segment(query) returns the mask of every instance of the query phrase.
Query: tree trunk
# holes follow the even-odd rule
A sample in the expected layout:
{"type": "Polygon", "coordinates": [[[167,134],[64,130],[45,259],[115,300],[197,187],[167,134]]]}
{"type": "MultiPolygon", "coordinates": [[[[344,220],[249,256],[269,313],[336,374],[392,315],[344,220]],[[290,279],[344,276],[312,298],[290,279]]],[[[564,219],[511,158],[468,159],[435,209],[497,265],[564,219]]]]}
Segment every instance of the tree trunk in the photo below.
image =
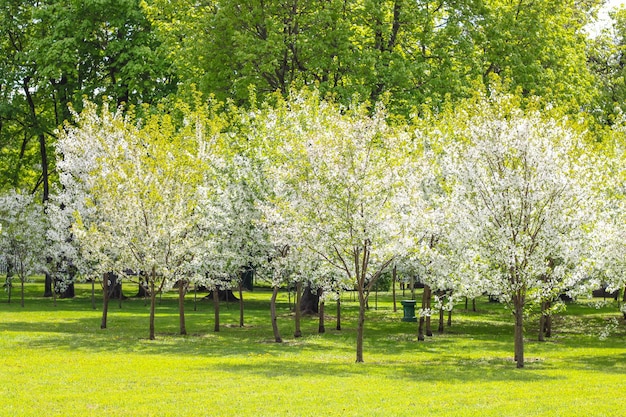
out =
{"type": "MultiPolygon", "coordinates": [[[[553,322],[551,313],[549,313],[546,317],[544,326],[545,336],[545,337],[549,338],[551,337],[552,327],[552,322],[553,322]]],[[[549,301],[548,300],[546,309],[550,311],[551,305],[551,301],[549,301]]]]}
{"type": "Polygon", "coordinates": [[[296,282],[295,306],[295,328],[294,337],[297,338],[302,337],[301,326],[301,313],[300,309],[301,305],[300,306],[301,301],[302,285],[301,281],[296,282]]]}
{"type": "Polygon", "coordinates": [[[91,297],[92,309],[94,310],[96,309],[95,292],[95,278],[92,278],[91,281],[91,297]]]}
{"type": "Polygon", "coordinates": [[[220,319],[219,315],[220,301],[219,291],[218,291],[217,287],[215,287],[212,292],[213,293],[214,313],[215,321],[214,319],[215,324],[214,325],[214,332],[219,332],[220,330],[220,319]]]}
{"type": "Polygon", "coordinates": [[[156,297],[155,282],[156,276],[156,272],[153,266],[152,275],[149,283],[150,287],[150,309],[149,332],[149,340],[155,340],[155,319],[156,297]]]}
{"type": "Polygon", "coordinates": [[[325,302],[322,300],[319,305],[319,320],[318,333],[323,334],[321,333],[325,333],[325,321],[324,312],[325,302]]]}
{"type": "Polygon", "coordinates": [[[274,285],[271,300],[270,311],[271,309],[271,316],[272,326],[275,342],[280,343],[283,341],[279,333],[279,330],[277,324],[276,304],[276,300],[278,293],[279,289],[277,285],[274,285]]]}
{"type": "Polygon", "coordinates": [[[475,312],[477,311],[476,306],[476,300],[474,297],[472,300],[472,311],[475,312]]]}
{"type": "Polygon", "coordinates": [[[181,279],[179,282],[178,291],[179,289],[179,319],[180,335],[186,335],[187,333],[186,329],[184,305],[185,297],[185,293],[186,281],[181,279]]]}
{"type": "Polygon", "coordinates": [[[107,326],[108,302],[109,296],[108,284],[109,280],[109,274],[104,272],[103,277],[103,308],[101,324],[101,329],[105,329],[107,326]]]}
{"type": "Polygon", "coordinates": [[[448,314],[447,326],[450,327],[452,326],[452,310],[450,310],[449,309],[448,314]]]}
{"type": "Polygon", "coordinates": [[[43,297],[52,297],[53,293],[52,284],[52,279],[49,273],[47,271],[45,274],[44,292],[43,297]]]}
{"type": "Polygon", "coordinates": [[[317,291],[313,292],[310,281],[302,292],[300,303],[300,310],[302,314],[309,315],[315,315],[319,313],[319,306],[320,298],[317,291]]]}
{"type": "Polygon", "coordinates": [[[337,315],[336,316],[336,330],[341,330],[341,296],[339,293],[338,296],[336,306],[337,315]]]}
{"type": "Polygon", "coordinates": [[[363,354],[363,338],[365,317],[365,313],[367,301],[364,291],[363,285],[358,285],[359,309],[358,321],[357,326],[357,335],[356,358],[356,363],[364,363],[363,354]]]}
{"type": "Polygon", "coordinates": [[[393,312],[397,312],[396,293],[397,272],[397,268],[395,265],[392,271],[392,288],[393,308],[393,312]]]}
{"type": "Polygon", "coordinates": [[[515,360],[517,364],[517,368],[523,368],[524,366],[523,324],[523,314],[524,300],[521,294],[518,292],[513,298],[514,307],[515,327],[515,342],[514,344],[515,360]]]}
{"type": "Polygon", "coordinates": [[[244,312],[243,291],[243,282],[241,281],[240,280],[238,289],[239,291],[239,312],[240,310],[239,319],[239,325],[240,327],[244,327],[244,312]]]}
{"type": "Polygon", "coordinates": [[[468,297],[465,297],[465,312],[469,311],[468,310],[468,297]]]}

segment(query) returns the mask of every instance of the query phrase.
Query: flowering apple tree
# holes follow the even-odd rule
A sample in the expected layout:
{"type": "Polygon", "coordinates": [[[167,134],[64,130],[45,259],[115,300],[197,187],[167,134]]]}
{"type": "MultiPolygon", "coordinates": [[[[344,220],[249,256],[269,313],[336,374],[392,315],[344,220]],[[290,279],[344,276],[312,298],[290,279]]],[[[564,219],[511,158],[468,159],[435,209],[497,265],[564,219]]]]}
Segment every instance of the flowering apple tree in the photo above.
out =
{"type": "Polygon", "coordinates": [[[170,288],[180,279],[190,273],[188,266],[193,257],[193,249],[197,245],[195,227],[198,221],[197,199],[198,189],[203,181],[203,173],[208,169],[204,156],[212,151],[205,142],[213,127],[192,116],[180,129],[169,114],[154,114],[139,123],[131,112],[124,116],[120,111],[110,112],[106,105],[99,110],[93,105],[88,104],[80,115],[76,115],[77,127],[68,127],[58,141],[57,150],[62,160],[60,166],[63,170],[61,180],[66,189],[74,186],[85,194],[84,202],[74,213],[73,234],[84,249],[83,255],[91,256],[102,272],[114,272],[120,276],[126,276],[129,271],[146,273],[151,299],[150,316],[150,339],[154,339],[154,319],[156,294],[170,288]]]}
{"type": "Polygon", "coordinates": [[[358,291],[359,313],[357,332],[356,361],[363,362],[363,336],[367,299],[377,280],[402,249],[402,230],[397,206],[392,203],[403,179],[399,172],[404,154],[405,133],[392,127],[387,123],[385,110],[377,107],[371,115],[365,106],[356,105],[351,108],[340,108],[334,104],[320,99],[314,94],[301,94],[277,106],[265,119],[270,126],[266,130],[266,149],[276,150],[276,156],[269,168],[273,177],[278,178],[281,187],[276,193],[279,199],[278,211],[297,232],[297,236],[307,250],[342,272],[358,291]]]}
{"type": "MultiPolygon", "coordinates": [[[[47,225],[42,204],[36,203],[34,195],[11,190],[0,196],[0,254],[11,269],[17,276],[20,282],[21,292],[21,306],[24,307],[24,285],[31,275],[42,270],[45,262],[44,251],[46,241],[40,237],[45,236],[47,225]]],[[[10,303],[12,284],[12,278],[8,276],[6,284],[10,303]]]]}
{"type": "Polygon", "coordinates": [[[583,185],[593,183],[593,172],[576,133],[554,121],[545,119],[537,112],[525,112],[510,106],[507,98],[498,96],[483,101],[475,113],[468,116],[467,125],[454,133],[454,141],[449,142],[445,161],[447,180],[451,182],[452,209],[458,218],[453,237],[467,246],[466,261],[478,272],[475,277],[489,282],[482,287],[489,287],[500,300],[511,304],[515,321],[515,357],[518,367],[524,367],[523,331],[524,309],[529,299],[542,297],[545,292],[574,285],[586,276],[585,260],[589,255],[582,230],[589,226],[592,212],[589,208],[592,201],[591,188],[583,185]],[[559,258],[559,263],[550,262],[559,258]]]}

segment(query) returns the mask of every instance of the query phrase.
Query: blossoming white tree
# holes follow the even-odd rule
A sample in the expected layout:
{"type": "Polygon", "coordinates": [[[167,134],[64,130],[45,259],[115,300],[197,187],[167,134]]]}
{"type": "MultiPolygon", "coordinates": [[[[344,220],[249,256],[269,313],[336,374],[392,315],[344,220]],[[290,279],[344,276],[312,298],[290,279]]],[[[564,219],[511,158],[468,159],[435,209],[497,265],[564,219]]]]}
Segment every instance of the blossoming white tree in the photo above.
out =
{"type": "Polygon", "coordinates": [[[388,125],[383,108],[377,108],[371,116],[365,106],[342,109],[331,103],[321,100],[314,94],[302,94],[277,107],[266,119],[271,126],[267,128],[266,147],[279,151],[270,169],[283,187],[277,194],[280,199],[279,210],[296,229],[306,249],[341,271],[356,288],[359,301],[359,313],[357,329],[356,362],[363,362],[363,337],[366,305],[370,290],[398,253],[402,242],[398,208],[392,203],[401,183],[400,171],[405,136],[388,125]]]}
{"type": "Polygon", "coordinates": [[[195,242],[193,230],[197,222],[196,200],[198,187],[202,183],[205,166],[202,153],[211,151],[204,147],[205,125],[193,119],[179,130],[170,116],[163,114],[147,117],[142,125],[135,121],[132,113],[124,117],[120,112],[110,112],[105,105],[99,112],[94,105],[87,105],[81,116],[76,114],[77,126],[68,128],[58,141],[57,148],[63,159],[64,174],[61,178],[66,189],[77,185],[75,180],[80,177],[79,188],[86,193],[84,211],[76,210],[73,231],[82,247],[90,249],[82,255],[93,256],[103,272],[111,271],[123,277],[129,270],[146,273],[151,298],[150,317],[150,340],[155,338],[154,322],[156,295],[172,286],[189,272],[187,265],[192,258],[195,242]],[[83,159],[93,164],[85,167],[83,159]]]}
{"type": "Polygon", "coordinates": [[[525,305],[530,297],[540,297],[546,283],[544,277],[550,276],[551,286],[573,285],[585,276],[585,272],[571,266],[582,265],[588,254],[580,230],[591,222],[589,206],[592,201],[591,188],[582,185],[591,183],[593,178],[591,166],[580,145],[580,138],[572,131],[552,120],[546,120],[537,112],[525,112],[511,107],[509,98],[497,96],[482,101],[476,113],[467,117],[467,125],[452,136],[455,141],[447,142],[449,153],[445,161],[447,180],[452,182],[453,209],[458,219],[454,238],[467,244],[466,261],[478,272],[476,276],[489,282],[487,286],[503,301],[511,304],[515,320],[515,359],[519,368],[524,366],[523,330],[525,305]],[[557,266],[550,259],[562,259],[557,266]]]}
{"type": "MultiPolygon", "coordinates": [[[[32,194],[22,193],[15,190],[11,190],[0,196],[0,256],[4,257],[7,263],[16,274],[20,282],[21,294],[21,306],[24,307],[24,285],[31,275],[42,270],[45,262],[44,250],[46,241],[40,237],[45,236],[47,224],[42,205],[37,203],[32,194]]],[[[7,276],[7,290],[9,294],[9,303],[11,298],[12,279],[7,276]]]]}

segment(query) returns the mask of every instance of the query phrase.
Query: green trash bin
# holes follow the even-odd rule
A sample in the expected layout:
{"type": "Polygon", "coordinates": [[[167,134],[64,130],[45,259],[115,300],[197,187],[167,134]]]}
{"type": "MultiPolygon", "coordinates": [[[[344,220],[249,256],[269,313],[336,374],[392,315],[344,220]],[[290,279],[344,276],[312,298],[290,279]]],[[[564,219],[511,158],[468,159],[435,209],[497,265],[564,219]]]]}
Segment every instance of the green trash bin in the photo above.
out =
{"type": "Polygon", "coordinates": [[[415,308],[416,300],[404,300],[400,302],[403,307],[404,315],[404,316],[401,321],[408,322],[416,322],[417,318],[415,314],[415,308]]]}

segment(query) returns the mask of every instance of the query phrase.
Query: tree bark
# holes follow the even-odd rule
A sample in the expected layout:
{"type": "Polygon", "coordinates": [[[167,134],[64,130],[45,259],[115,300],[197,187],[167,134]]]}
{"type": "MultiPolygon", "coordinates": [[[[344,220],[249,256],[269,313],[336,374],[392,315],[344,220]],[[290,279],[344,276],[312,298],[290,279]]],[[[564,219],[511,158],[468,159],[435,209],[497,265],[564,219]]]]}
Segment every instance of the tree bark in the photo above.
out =
{"type": "Polygon", "coordinates": [[[270,308],[271,312],[271,316],[272,326],[275,342],[280,343],[283,341],[280,335],[277,323],[276,304],[276,300],[278,293],[279,289],[277,285],[274,285],[271,300],[270,308]]]}
{"type": "Polygon", "coordinates": [[[339,293],[338,296],[336,306],[337,315],[336,316],[336,330],[341,330],[341,296],[339,293]]]}
{"type": "Polygon", "coordinates": [[[524,367],[523,322],[523,315],[524,299],[522,295],[518,291],[513,298],[514,307],[515,327],[515,342],[514,344],[515,360],[517,364],[517,368],[522,368],[524,367]]]}
{"type": "Polygon", "coordinates": [[[185,313],[184,302],[185,294],[186,280],[180,280],[179,283],[179,319],[180,335],[187,335],[186,327],[185,318],[185,313]]]}
{"type": "Polygon", "coordinates": [[[52,279],[49,273],[47,271],[45,274],[44,292],[43,297],[52,297],[53,293],[52,284],[52,279]]]}
{"type": "Polygon", "coordinates": [[[243,282],[241,281],[240,280],[238,289],[239,291],[239,308],[240,312],[239,319],[239,325],[240,327],[244,327],[244,312],[243,291],[243,282]]]}
{"type": "Polygon", "coordinates": [[[301,313],[300,309],[301,305],[300,306],[301,301],[302,285],[301,281],[296,282],[295,306],[295,328],[294,337],[297,338],[302,337],[301,324],[301,313]]]}
{"type": "Polygon", "coordinates": [[[447,326],[450,327],[452,326],[452,310],[450,310],[449,309],[448,314],[447,326]]]}
{"type": "Polygon", "coordinates": [[[321,334],[325,333],[325,323],[324,312],[325,302],[322,300],[319,305],[319,320],[318,333],[321,334]]]}
{"type": "Polygon", "coordinates": [[[220,319],[219,315],[220,301],[219,291],[218,291],[217,287],[215,287],[212,292],[213,293],[214,313],[215,321],[214,319],[215,324],[214,325],[214,332],[219,332],[220,330],[220,319]]]}
{"type": "Polygon", "coordinates": [[[363,285],[358,285],[359,309],[357,328],[357,335],[356,358],[356,362],[360,363],[364,362],[363,355],[363,339],[364,331],[365,313],[367,301],[364,291],[363,285]]]}
{"type": "Polygon", "coordinates": [[[156,277],[156,272],[153,266],[152,275],[149,283],[150,287],[150,309],[149,332],[149,340],[155,340],[155,319],[156,297],[155,283],[156,277]]]}
{"type": "Polygon", "coordinates": [[[108,305],[109,297],[109,288],[108,290],[109,274],[104,272],[103,277],[103,308],[101,324],[100,328],[104,330],[107,326],[108,305]]]}
{"type": "Polygon", "coordinates": [[[95,292],[95,278],[92,278],[91,281],[91,297],[92,309],[94,310],[96,309],[95,292]]]}

